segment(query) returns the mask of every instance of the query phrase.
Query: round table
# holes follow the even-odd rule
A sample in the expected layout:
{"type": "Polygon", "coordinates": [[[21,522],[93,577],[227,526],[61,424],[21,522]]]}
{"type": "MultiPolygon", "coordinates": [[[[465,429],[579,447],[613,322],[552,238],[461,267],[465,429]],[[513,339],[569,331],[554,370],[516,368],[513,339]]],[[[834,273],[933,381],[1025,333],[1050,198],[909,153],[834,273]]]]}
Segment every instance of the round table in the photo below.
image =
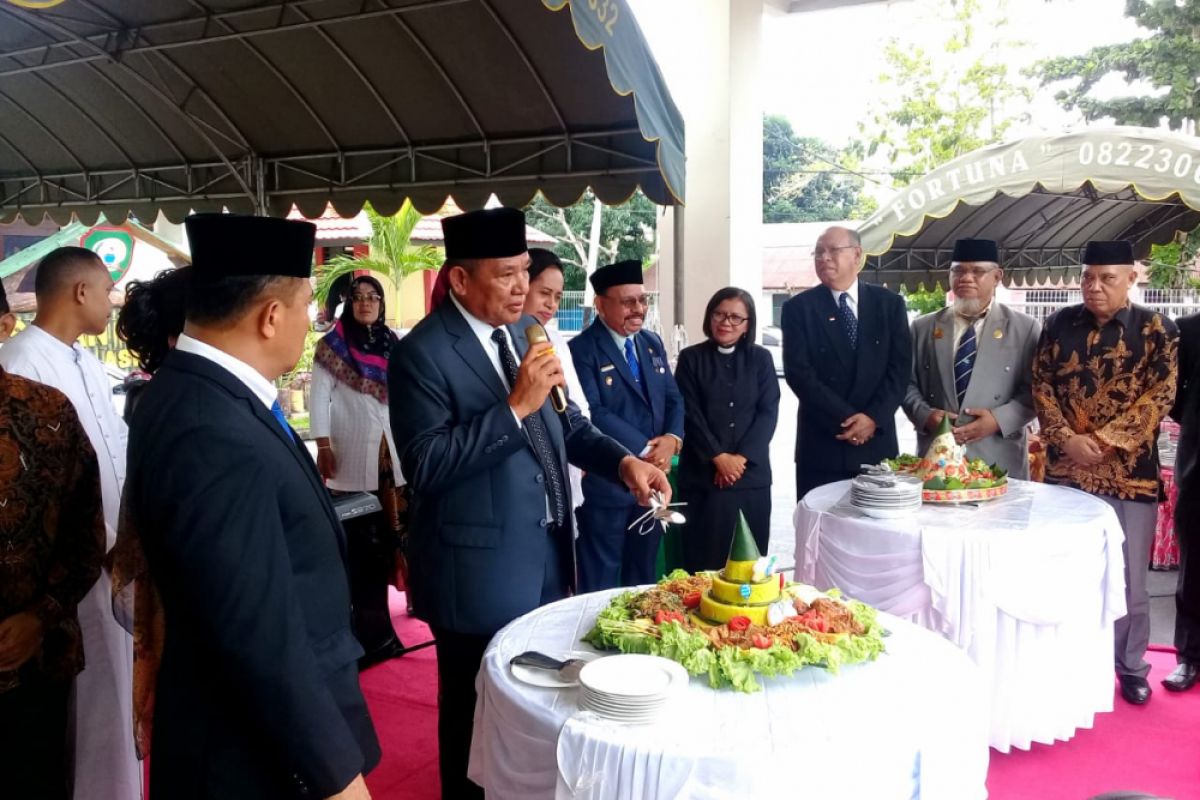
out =
{"type": "Polygon", "coordinates": [[[764,680],[765,690],[752,694],[710,689],[705,678],[693,678],[671,712],[649,726],[612,723],[578,708],[578,689],[547,689],[527,685],[515,680],[507,663],[515,655],[529,649],[560,655],[572,649],[590,649],[579,641],[617,589],[570,598],[531,612],[497,633],[487,649],[477,681],[478,692],[469,775],[492,798],[690,799],[777,796],[969,800],[986,797],[987,745],[986,697],[978,670],[963,653],[939,637],[905,621],[881,614],[881,620],[890,633],[886,653],[875,662],[845,667],[836,675],[809,667],[790,676],[764,680]]]}
{"type": "Polygon", "coordinates": [[[797,580],[825,589],[837,587],[850,596],[938,632],[965,651],[982,668],[990,691],[990,745],[1001,751],[1069,739],[1078,728],[1090,728],[1096,712],[1113,710],[1113,623],[1125,614],[1123,533],[1115,513],[1104,501],[1070,488],[1013,480],[1005,497],[976,506],[940,506],[925,504],[916,515],[890,520],[870,519],[848,505],[849,480],[811,490],[795,510],[797,580]]]}

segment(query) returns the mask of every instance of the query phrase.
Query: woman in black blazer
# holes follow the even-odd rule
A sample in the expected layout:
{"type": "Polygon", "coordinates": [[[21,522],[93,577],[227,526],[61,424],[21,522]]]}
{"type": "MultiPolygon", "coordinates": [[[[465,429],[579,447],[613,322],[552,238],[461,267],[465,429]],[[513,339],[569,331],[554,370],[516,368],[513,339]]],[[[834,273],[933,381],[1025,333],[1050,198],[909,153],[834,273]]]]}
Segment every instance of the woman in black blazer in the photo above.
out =
{"type": "Polygon", "coordinates": [[[769,446],[777,424],[780,389],[772,358],[767,349],[755,344],[756,316],[754,300],[745,290],[729,287],[719,290],[708,303],[702,328],[708,340],[681,351],[675,373],[685,404],[685,437],[679,464],[678,485],[688,521],[683,532],[683,555],[687,570],[721,569],[726,560],[739,511],[744,514],[762,554],[767,553],[771,511],[771,474],[769,446]]]}

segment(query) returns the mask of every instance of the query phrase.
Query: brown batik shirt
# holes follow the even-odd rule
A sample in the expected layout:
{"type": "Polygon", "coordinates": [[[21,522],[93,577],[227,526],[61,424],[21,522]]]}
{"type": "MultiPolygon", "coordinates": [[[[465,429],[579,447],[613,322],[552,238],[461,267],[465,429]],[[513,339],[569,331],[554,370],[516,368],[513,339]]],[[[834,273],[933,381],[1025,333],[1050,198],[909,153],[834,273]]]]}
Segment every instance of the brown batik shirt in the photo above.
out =
{"type": "Polygon", "coordinates": [[[1044,441],[1048,444],[1047,482],[1072,486],[1087,492],[1127,500],[1153,502],[1159,499],[1160,487],[1157,439],[1160,420],[1171,410],[1176,390],[1178,329],[1171,320],[1145,307],[1129,304],[1102,327],[1084,305],[1071,306],[1055,313],[1045,322],[1033,366],[1033,395],[1044,441]],[[1066,457],[1062,447],[1075,434],[1089,435],[1104,449],[1104,459],[1095,466],[1078,466],[1066,457]]]}
{"type": "Polygon", "coordinates": [[[35,673],[52,680],[69,680],[84,667],[84,652],[75,608],[99,577],[105,546],[105,528],[96,456],[70,402],[55,389],[0,371],[0,621],[20,612],[36,613],[44,623],[43,647],[17,672],[0,672],[0,692],[18,686],[21,678],[35,673]]]}

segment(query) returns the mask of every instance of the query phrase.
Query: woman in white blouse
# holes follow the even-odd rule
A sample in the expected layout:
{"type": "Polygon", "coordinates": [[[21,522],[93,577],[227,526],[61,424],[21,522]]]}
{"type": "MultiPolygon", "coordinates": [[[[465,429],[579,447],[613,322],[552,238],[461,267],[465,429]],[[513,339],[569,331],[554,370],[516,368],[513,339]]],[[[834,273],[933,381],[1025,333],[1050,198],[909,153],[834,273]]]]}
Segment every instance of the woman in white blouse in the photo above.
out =
{"type": "MultiPolygon", "coordinates": [[[[387,325],[382,285],[374,277],[358,276],[349,284],[345,308],[329,333],[319,341],[315,352],[311,396],[310,427],[318,446],[317,466],[330,490],[337,492],[371,492],[378,496],[395,537],[402,540],[407,506],[403,479],[389,421],[387,379],[388,357],[398,337],[387,325]]],[[[397,548],[398,570],[406,577],[401,548],[397,548]]]]}
{"type": "MultiPolygon", "coordinates": [[[[588,404],[571,358],[571,353],[566,340],[558,329],[556,317],[564,292],[564,272],[560,259],[552,252],[542,248],[530,248],[531,265],[529,271],[530,285],[523,312],[538,319],[546,330],[549,338],[562,365],[567,384],[568,397],[579,407],[581,413],[586,417],[590,416],[588,404]]],[[[577,508],[583,503],[582,471],[572,465],[569,469],[573,506],[577,508]]]]}

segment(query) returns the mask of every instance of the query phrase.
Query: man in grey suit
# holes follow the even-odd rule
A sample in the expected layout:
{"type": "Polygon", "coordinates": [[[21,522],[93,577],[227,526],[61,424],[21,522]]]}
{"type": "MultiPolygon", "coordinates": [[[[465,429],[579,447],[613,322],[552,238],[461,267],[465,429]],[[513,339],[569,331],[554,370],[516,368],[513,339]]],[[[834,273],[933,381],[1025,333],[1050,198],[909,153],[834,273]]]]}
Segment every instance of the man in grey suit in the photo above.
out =
{"type": "Polygon", "coordinates": [[[525,332],[538,321],[522,315],[529,284],[524,214],[517,209],[495,208],[442,219],[450,291],[447,299],[397,344],[389,361],[390,420],[404,475],[412,489],[408,552],[414,612],[434,633],[439,675],[439,750],[442,797],[451,800],[482,798],[484,792],[467,778],[477,672],[491,635],[520,615],[565,596],[577,585],[568,463],[624,486],[645,506],[653,489],[671,497],[666,475],[593,427],[572,402],[557,415],[549,398],[552,388],[565,385],[560,361],[548,342],[529,344],[525,332]]]}
{"type": "Polygon", "coordinates": [[[955,301],[951,307],[920,317],[911,325],[914,350],[912,377],[902,406],[918,433],[918,456],[926,451],[945,414],[955,421],[955,439],[966,446],[968,457],[999,465],[1015,478],[1027,479],[1029,474],[1026,427],[1035,417],[1032,396],[1032,365],[1040,331],[1038,321],[995,300],[995,290],[1002,277],[996,242],[984,239],[960,239],[955,244],[950,275],[955,301]]]}

